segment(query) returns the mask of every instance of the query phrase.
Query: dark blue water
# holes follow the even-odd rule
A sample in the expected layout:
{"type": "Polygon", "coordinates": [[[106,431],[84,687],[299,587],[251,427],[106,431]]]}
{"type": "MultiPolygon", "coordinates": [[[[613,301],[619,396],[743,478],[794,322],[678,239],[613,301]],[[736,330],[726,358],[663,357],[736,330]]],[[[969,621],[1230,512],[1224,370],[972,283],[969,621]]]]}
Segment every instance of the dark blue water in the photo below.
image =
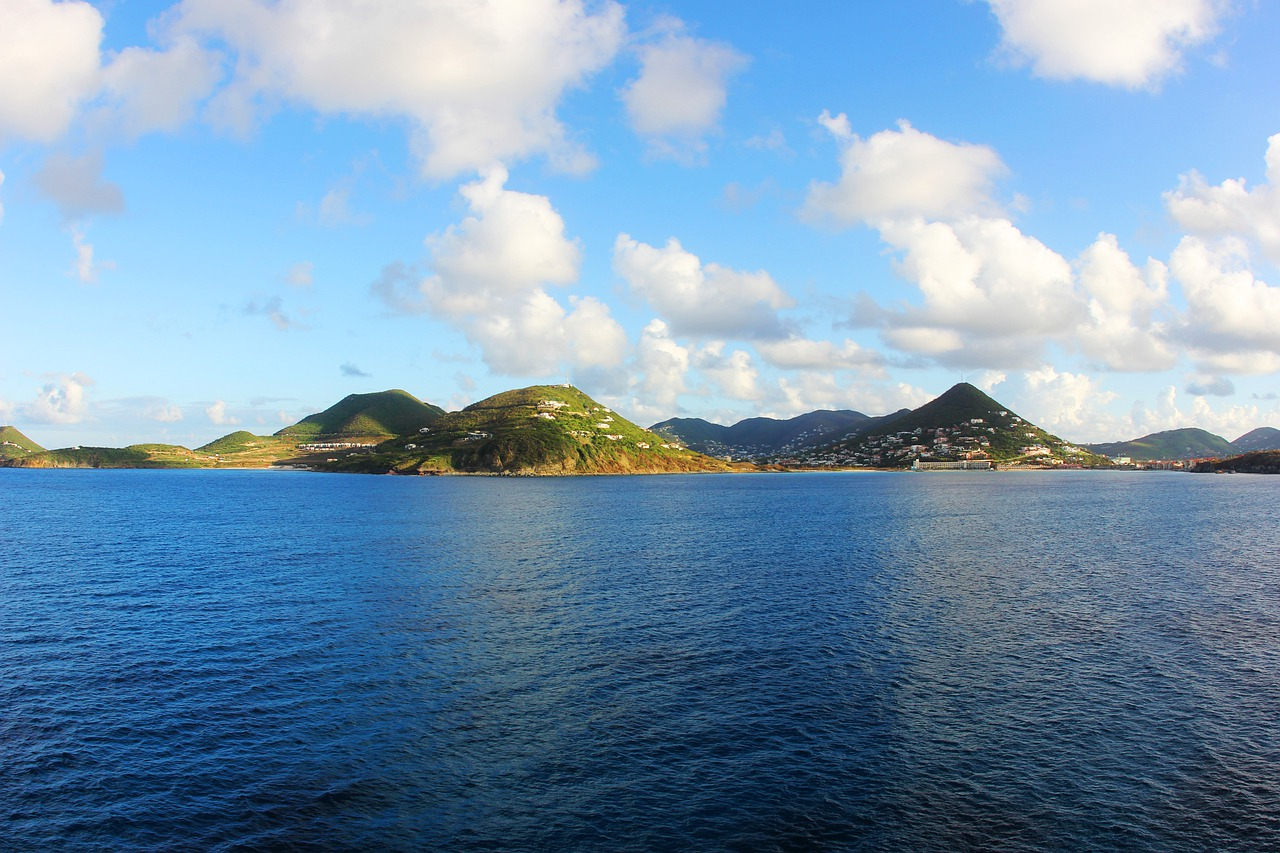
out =
{"type": "Polygon", "coordinates": [[[402,478],[244,472],[0,471],[0,850],[1014,850],[1023,849],[1280,850],[1280,478],[1167,474],[868,474],[546,479],[402,478]]]}

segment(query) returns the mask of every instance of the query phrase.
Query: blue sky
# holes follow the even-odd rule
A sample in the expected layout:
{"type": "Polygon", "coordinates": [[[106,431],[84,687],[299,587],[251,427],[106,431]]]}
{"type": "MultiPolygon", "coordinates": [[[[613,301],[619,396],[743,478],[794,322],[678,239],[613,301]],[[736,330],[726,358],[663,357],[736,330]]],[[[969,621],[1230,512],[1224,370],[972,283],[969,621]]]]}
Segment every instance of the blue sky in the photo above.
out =
{"type": "Polygon", "coordinates": [[[644,426],[677,414],[719,421],[847,407],[875,415],[922,403],[965,379],[1063,438],[1082,442],[1131,438],[1162,429],[1196,425],[1233,439],[1256,426],[1280,426],[1280,170],[1280,8],[1251,0],[906,0],[896,3],[605,3],[528,0],[366,4],[345,0],[187,0],[179,2],[0,0],[0,417],[47,446],[163,441],[195,446],[238,428],[267,434],[354,393],[400,387],[450,410],[514,386],[568,380],[644,426]]]}

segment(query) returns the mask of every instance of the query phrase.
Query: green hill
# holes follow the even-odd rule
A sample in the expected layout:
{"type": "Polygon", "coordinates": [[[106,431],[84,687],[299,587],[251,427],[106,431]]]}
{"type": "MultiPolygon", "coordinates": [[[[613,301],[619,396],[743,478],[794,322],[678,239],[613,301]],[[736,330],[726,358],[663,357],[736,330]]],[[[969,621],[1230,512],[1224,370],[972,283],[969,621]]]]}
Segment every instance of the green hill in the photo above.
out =
{"type": "Polygon", "coordinates": [[[883,419],[873,427],[851,439],[801,455],[801,460],[815,464],[881,467],[907,467],[917,460],[945,462],[973,459],[987,459],[1006,466],[1017,465],[1106,464],[1104,460],[1051,434],[1013,412],[971,384],[959,383],[928,404],[905,413],[883,419]]]}
{"type": "Polygon", "coordinates": [[[196,468],[211,466],[208,459],[178,445],[156,444],[140,444],[122,448],[114,448],[81,446],[36,452],[20,458],[11,458],[5,463],[13,467],[34,468],[110,468],[149,469],[196,468]]]}
{"type": "Polygon", "coordinates": [[[1280,430],[1270,427],[1261,427],[1251,431],[1231,442],[1232,447],[1238,452],[1242,452],[1269,450],[1280,450],[1280,430]]]}
{"type": "Polygon", "coordinates": [[[755,459],[797,452],[805,448],[831,443],[852,434],[865,432],[881,420],[853,410],[819,410],[783,420],[764,417],[750,418],[729,426],[711,423],[700,418],[673,418],[649,427],[652,431],[679,440],[691,449],[708,454],[743,459],[755,459]]]}
{"type": "Polygon", "coordinates": [[[727,464],[679,447],[615,414],[572,386],[543,386],[507,391],[473,404],[462,411],[442,415],[423,431],[384,442],[372,453],[332,458],[316,466],[324,470],[411,474],[453,473],[560,474],[645,473],[730,470],[727,464]]]}
{"type": "Polygon", "coordinates": [[[323,438],[354,437],[399,436],[415,434],[422,428],[428,426],[445,413],[441,408],[423,402],[407,392],[397,389],[373,393],[349,395],[338,403],[320,413],[309,415],[298,423],[277,432],[276,436],[307,440],[323,438]]]}
{"type": "Polygon", "coordinates": [[[17,458],[33,453],[41,452],[45,449],[30,439],[13,426],[0,426],[0,459],[17,458]]]}
{"type": "Polygon", "coordinates": [[[1136,461],[1169,460],[1211,457],[1227,457],[1241,452],[1224,438],[1197,428],[1185,428],[1159,432],[1129,441],[1086,445],[1090,451],[1110,457],[1129,457],[1136,461]]]}

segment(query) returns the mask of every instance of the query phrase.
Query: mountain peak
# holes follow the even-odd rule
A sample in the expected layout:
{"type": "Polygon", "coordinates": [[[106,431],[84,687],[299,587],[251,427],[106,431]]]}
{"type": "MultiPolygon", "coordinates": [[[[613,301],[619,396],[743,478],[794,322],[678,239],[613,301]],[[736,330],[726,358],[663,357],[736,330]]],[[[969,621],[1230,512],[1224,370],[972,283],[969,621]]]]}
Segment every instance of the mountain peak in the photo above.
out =
{"type": "Polygon", "coordinates": [[[438,419],[445,412],[441,408],[423,402],[408,392],[397,389],[387,391],[350,395],[324,411],[310,415],[293,425],[276,432],[276,436],[308,439],[321,437],[392,436],[414,433],[438,419]]]}

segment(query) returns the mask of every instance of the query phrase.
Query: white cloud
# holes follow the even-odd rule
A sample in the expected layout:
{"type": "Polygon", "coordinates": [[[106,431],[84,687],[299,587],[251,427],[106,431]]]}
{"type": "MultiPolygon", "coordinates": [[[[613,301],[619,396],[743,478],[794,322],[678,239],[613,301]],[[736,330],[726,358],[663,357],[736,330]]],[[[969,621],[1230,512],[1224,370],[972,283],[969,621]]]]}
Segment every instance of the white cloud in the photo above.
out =
{"type": "Polygon", "coordinates": [[[84,2],[52,2],[48,0],[0,0],[0,138],[15,137],[44,142],[56,140],[69,127],[82,103],[94,95],[100,83],[99,54],[103,19],[94,7],[84,2]]]}
{"type": "Polygon", "coordinates": [[[60,374],[50,377],[50,381],[43,386],[34,401],[19,409],[24,416],[33,422],[52,424],[70,424],[82,422],[89,413],[88,388],[94,385],[94,380],[82,373],[76,372],[71,374],[60,374]]]}
{"type": "Polygon", "coordinates": [[[712,263],[705,264],[695,255],[685,250],[673,236],[662,249],[638,242],[626,234],[619,234],[614,247],[614,268],[633,290],[647,300],[678,336],[755,339],[779,338],[785,335],[784,325],[778,315],[778,310],[792,306],[794,302],[765,271],[748,272],[735,270],[712,263]]]}
{"type": "Polygon", "coordinates": [[[103,160],[100,153],[95,152],[79,157],[56,154],[49,157],[36,174],[34,180],[40,191],[56,203],[64,220],[70,221],[94,214],[118,214],[125,210],[124,194],[118,185],[102,179],[103,160]]]}
{"type": "Polygon", "coordinates": [[[1194,396],[1189,408],[1179,407],[1176,387],[1168,386],[1157,397],[1154,403],[1149,405],[1143,401],[1135,402],[1129,413],[1111,428],[1111,432],[1091,440],[1106,441],[1131,439],[1166,430],[1185,428],[1193,425],[1230,440],[1234,439],[1263,424],[1280,422],[1280,411],[1274,405],[1268,412],[1255,405],[1230,405],[1216,409],[1202,396],[1194,396]]]}
{"type": "Polygon", "coordinates": [[[703,135],[716,129],[726,102],[726,88],[729,78],[746,66],[746,58],[728,45],[695,38],[682,34],[679,22],[668,21],[660,41],[637,48],[642,65],[640,75],[621,93],[632,125],[639,134],[649,138],[652,152],[680,157],[704,150],[703,135]]]}
{"type": "Polygon", "coordinates": [[[148,406],[143,413],[143,417],[163,423],[173,423],[183,420],[184,415],[181,409],[177,406],[169,403],[161,402],[157,402],[148,406]]]}
{"type": "Polygon", "coordinates": [[[845,114],[833,118],[825,110],[818,120],[842,144],[840,180],[834,183],[811,182],[801,214],[808,221],[829,221],[840,226],[877,222],[884,219],[920,216],[932,219],[949,219],[980,212],[991,213],[999,210],[991,195],[994,182],[1007,171],[996,152],[987,146],[949,142],[915,129],[908,121],[900,121],[898,130],[883,130],[864,140],[852,133],[845,114]]]}
{"type": "Polygon", "coordinates": [[[1052,433],[1071,441],[1083,441],[1101,423],[1110,419],[1102,414],[1103,407],[1117,399],[1118,395],[1100,388],[1094,379],[1086,375],[1059,371],[1047,364],[1024,374],[1025,389],[1020,396],[1019,411],[1038,425],[1052,433]]]}
{"type": "Polygon", "coordinates": [[[134,137],[156,131],[175,132],[193,117],[197,103],[211,92],[222,76],[220,54],[204,49],[190,37],[178,37],[167,50],[160,51],[130,46],[114,56],[102,72],[102,88],[109,106],[103,117],[120,127],[127,136],[134,137]]]}
{"type": "Polygon", "coordinates": [[[573,300],[570,312],[546,292],[546,287],[576,282],[581,253],[577,242],[565,236],[565,223],[546,197],[506,189],[507,172],[495,167],[459,190],[472,214],[457,225],[427,239],[434,273],[413,286],[413,274],[401,265],[389,266],[372,289],[390,308],[413,313],[427,311],[458,326],[481,351],[483,360],[496,372],[519,376],[548,375],[567,362],[579,368],[615,367],[625,358],[626,336],[603,302],[590,298],[573,300]]]}
{"type": "Polygon", "coordinates": [[[1154,87],[1168,75],[1179,69],[1185,51],[1212,38],[1218,32],[1218,22],[1229,5],[1223,0],[1129,0],[1119,3],[1109,0],[987,0],[1002,29],[1001,53],[1017,65],[1030,65],[1037,76],[1062,80],[1081,79],[1133,89],[1154,87]]]}
{"type": "Polygon", "coordinates": [[[759,400],[763,395],[758,383],[759,373],[754,364],[749,353],[742,350],[735,350],[726,356],[723,351],[723,343],[715,342],[697,353],[696,365],[701,375],[709,381],[714,389],[721,395],[733,399],[751,401],[759,400]]]}
{"type": "Polygon", "coordinates": [[[1145,271],[1139,270],[1121,248],[1113,235],[1103,233],[1077,260],[1080,287],[1088,300],[1088,319],[1077,332],[1075,341],[1086,355],[1111,370],[1156,371],[1171,368],[1177,360],[1177,352],[1167,341],[1168,327],[1157,315],[1168,309],[1167,267],[1159,261],[1149,260],[1145,271]]]}
{"type": "Polygon", "coordinates": [[[469,0],[440,0],[430,3],[367,3],[351,0],[288,0],[270,4],[261,0],[184,0],[175,31],[220,38],[236,56],[235,78],[216,98],[216,109],[224,121],[245,131],[265,105],[277,100],[301,102],[323,113],[400,117],[409,121],[425,175],[440,179],[493,164],[543,154],[564,169],[581,170],[590,166],[590,158],[569,140],[554,112],[562,95],[613,60],[625,35],[622,7],[609,1],[590,12],[580,0],[498,0],[480,5],[469,0]]]}
{"type": "Polygon", "coordinates": [[[847,339],[839,346],[830,341],[820,341],[793,336],[783,340],[756,342],[755,347],[765,361],[774,366],[783,369],[830,370],[856,370],[881,372],[884,364],[884,357],[876,351],[863,348],[855,342],[847,339]]]}
{"type": "Polygon", "coordinates": [[[954,366],[1000,368],[1027,365],[1038,359],[1048,337],[1061,335],[1076,327],[1085,317],[1084,305],[1075,290],[1071,267],[1062,257],[1006,220],[969,217],[953,223],[910,221],[886,223],[881,226],[882,239],[904,255],[897,265],[900,273],[920,289],[924,304],[879,310],[871,320],[883,327],[885,340],[897,349],[922,354],[954,366]]]}
{"type": "Polygon", "coordinates": [[[571,362],[580,367],[616,367],[622,363],[627,353],[628,341],[623,327],[612,318],[608,305],[590,296],[569,298],[574,309],[564,318],[564,328],[571,362]]]}
{"type": "Polygon", "coordinates": [[[206,415],[211,423],[221,426],[236,425],[240,423],[239,419],[228,414],[226,402],[218,400],[204,410],[206,415]]]}
{"type": "Polygon", "coordinates": [[[74,225],[70,228],[75,252],[75,259],[72,266],[72,273],[82,284],[93,284],[97,283],[99,272],[104,269],[113,269],[115,265],[112,261],[96,261],[94,245],[87,241],[85,233],[79,226],[74,225]]]}
{"type": "Polygon", "coordinates": [[[1207,373],[1264,373],[1274,371],[1280,363],[1280,287],[1275,287],[1256,277],[1250,268],[1248,247],[1242,239],[1230,237],[1209,241],[1190,235],[1182,239],[1170,258],[1170,269],[1182,286],[1188,309],[1181,335],[1195,348],[1203,371],[1207,373]]]}
{"type": "Polygon", "coordinates": [[[1199,173],[1193,171],[1181,177],[1178,189],[1165,193],[1164,198],[1169,211],[1177,223],[1191,234],[1202,237],[1239,237],[1255,243],[1273,263],[1280,265],[1280,133],[1269,137],[1265,158],[1267,183],[1249,190],[1244,179],[1227,180],[1216,186],[1209,185],[1199,173]]]}
{"type": "Polygon", "coordinates": [[[640,377],[638,399],[631,407],[632,411],[658,419],[669,417],[678,410],[678,397],[687,390],[686,378],[691,366],[691,352],[673,339],[669,328],[662,320],[654,319],[643,329],[637,351],[637,372],[640,377]]]}
{"type": "Polygon", "coordinates": [[[576,241],[566,238],[564,222],[547,197],[506,190],[507,170],[493,167],[480,180],[464,185],[459,192],[467,201],[472,215],[428,240],[438,278],[426,287],[435,309],[448,313],[481,311],[491,297],[516,295],[545,284],[567,284],[576,280],[581,251],[576,241]]]}

